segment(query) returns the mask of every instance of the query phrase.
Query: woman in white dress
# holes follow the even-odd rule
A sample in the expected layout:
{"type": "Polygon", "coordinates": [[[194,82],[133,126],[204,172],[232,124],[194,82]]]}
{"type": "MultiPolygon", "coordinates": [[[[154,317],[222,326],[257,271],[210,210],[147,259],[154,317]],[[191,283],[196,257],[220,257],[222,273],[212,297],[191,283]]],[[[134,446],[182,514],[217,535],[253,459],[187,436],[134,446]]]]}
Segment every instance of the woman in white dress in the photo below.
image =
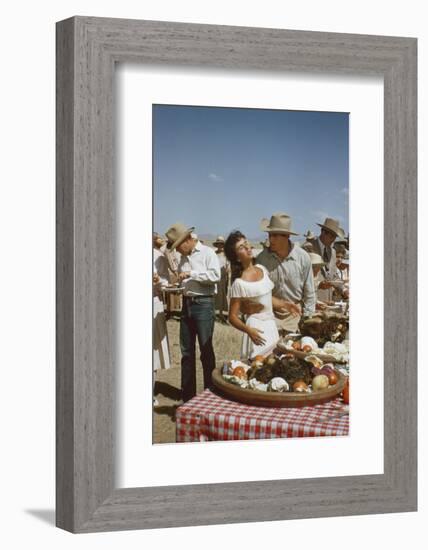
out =
{"type": "MultiPolygon", "coordinates": [[[[158,248],[154,247],[153,252],[153,368],[155,372],[160,369],[166,369],[171,367],[170,359],[169,346],[167,328],[164,306],[162,299],[162,288],[168,284],[168,267],[166,258],[158,248]]],[[[160,405],[153,394],[153,402],[155,406],[160,405]]],[[[153,388],[154,390],[155,377],[153,374],[153,388]]]]}
{"type": "Polygon", "coordinates": [[[162,368],[170,368],[170,359],[168,341],[167,329],[163,303],[162,298],[162,288],[168,284],[168,270],[166,258],[156,247],[153,251],[153,307],[153,335],[154,369],[155,371],[162,368]]]}
{"type": "Polygon", "coordinates": [[[240,231],[234,231],[228,237],[225,244],[225,253],[231,265],[232,281],[230,296],[229,322],[233,326],[244,333],[241,346],[241,359],[250,359],[258,355],[266,355],[272,352],[279,339],[279,335],[273,310],[286,310],[294,314],[300,314],[300,306],[272,296],[272,290],[274,286],[265,267],[254,263],[251,245],[240,231]],[[242,300],[249,300],[253,303],[259,304],[259,311],[245,317],[245,323],[240,318],[242,300]]]}

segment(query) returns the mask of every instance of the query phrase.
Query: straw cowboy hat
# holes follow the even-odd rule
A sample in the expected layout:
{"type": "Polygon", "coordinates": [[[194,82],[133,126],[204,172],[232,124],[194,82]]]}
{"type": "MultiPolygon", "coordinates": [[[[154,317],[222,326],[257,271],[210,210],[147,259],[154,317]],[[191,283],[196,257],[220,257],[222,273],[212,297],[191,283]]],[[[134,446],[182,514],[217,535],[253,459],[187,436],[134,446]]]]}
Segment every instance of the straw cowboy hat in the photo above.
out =
{"type": "Polygon", "coordinates": [[[271,216],[270,220],[263,218],[260,225],[262,231],[270,233],[279,233],[293,235],[298,235],[298,233],[293,232],[291,229],[291,219],[289,215],[284,213],[276,213],[271,216]]]}
{"type": "Polygon", "coordinates": [[[309,253],[309,256],[311,260],[311,265],[314,266],[324,266],[325,264],[322,257],[318,254],[314,253],[309,253]]]}
{"type": "Polygon", "coordinates": [[[193,227],[187,228],[184,224],[180,223],[176,223],[169,228],[165,233],[168,241],[168,248],[173,250],[178,246],[192,233],[195,228],[193,227]]]}
{"type": "Polygon", "coordinates": [[[317,223],[317,225],[335,234],[336,236],[341,238],[345,236],[345,234],[343,230],[339,225],[339,221],[331,218],[326,218],[323,224],[317,223]]]}
{"type": "Polygon", "coordinates": [[[311,232],[313,231],[308,230],[303,236],[308,240],[312,240],[316,239],[316,237],[314,233],[311,232]]]}
{"type": "Polygon", "coordinates": [[[222,235],[218,236],[217,236],[216,240],[213,242],[213,246],[215,246],[223,244],[223,245],[225,244],[225,240],[224,236],[220,236],[222,235]]]}

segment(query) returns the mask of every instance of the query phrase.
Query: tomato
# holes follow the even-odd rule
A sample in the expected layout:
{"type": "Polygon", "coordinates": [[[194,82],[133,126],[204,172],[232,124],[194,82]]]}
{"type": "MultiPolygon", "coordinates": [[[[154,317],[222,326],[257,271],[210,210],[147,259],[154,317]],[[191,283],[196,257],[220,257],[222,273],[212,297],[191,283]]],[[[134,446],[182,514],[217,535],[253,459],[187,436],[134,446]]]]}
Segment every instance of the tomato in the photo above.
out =
{"type": "Polygon", "coordinates": [[[349,378],[347,378],[344,388],[342,392],[342,397],[345,404],[349,404],[349,378]]]}
{"type": "Polygon", "coordinates": [[[242,379],[245,379],[246,377],[246,372],[243,366],[238,366],[233,370],[232,375],[242,379]]]}
{"type": "Polygon", "coordinates": [[[333,372],[327,374],[328,380],[329,378],[329,383],[330,385],[334,385],[336,384],[338,380],[338,376],[337,376],[336,372],[333,371],[333,372]]]}

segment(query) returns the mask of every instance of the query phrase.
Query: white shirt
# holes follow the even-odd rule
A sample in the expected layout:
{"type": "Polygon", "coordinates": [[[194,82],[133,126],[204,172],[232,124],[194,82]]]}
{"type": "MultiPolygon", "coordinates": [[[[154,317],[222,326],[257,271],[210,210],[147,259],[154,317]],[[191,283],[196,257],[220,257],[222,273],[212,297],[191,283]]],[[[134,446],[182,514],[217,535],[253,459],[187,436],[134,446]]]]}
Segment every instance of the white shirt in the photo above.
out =
{"type": "Polygon", "coordinates": [[[282,260],[267,247],[257,256],[257,263],[265,266],[274,285],[273,296],[295,303],[303,302],[303,316],[311,315],[315,312],[316,296],[311,261],[309,255],[301,248],[293,244],[291,250],[286,258],[282,260]]]}
{"type": "Polygon", "coordinates": [[[220,281],[221,276],[220,265],[217,255],[211,248],[197,241],[196,245],[191,254],[187,256],[182,255],[178,266],[178,272],[190,272],[190,278],[184,280],[182,284],[185,296],[210,296],[216,294],[216,283],[220,281]]]}

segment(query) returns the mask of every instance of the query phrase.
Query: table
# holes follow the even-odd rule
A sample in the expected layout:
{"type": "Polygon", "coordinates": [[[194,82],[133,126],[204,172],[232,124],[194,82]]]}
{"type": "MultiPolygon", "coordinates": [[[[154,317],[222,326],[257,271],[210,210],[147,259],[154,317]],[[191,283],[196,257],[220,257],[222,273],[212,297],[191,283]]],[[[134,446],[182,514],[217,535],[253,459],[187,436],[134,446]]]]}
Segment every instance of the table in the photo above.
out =
{"type": "Polygon", "coordinates": [[[344,410],[343,399],[339,397],[327,403],[301,408],[272,408],[251,406],[232,401],[219,395],[212,390],[207,389],[176,409],[176,442],[216,441],[221,440],[239,440],[277,438],[311,437],[330,436],[346,436],[349,432],[349,414],[327,420],[332,415],[344,410]]]}

